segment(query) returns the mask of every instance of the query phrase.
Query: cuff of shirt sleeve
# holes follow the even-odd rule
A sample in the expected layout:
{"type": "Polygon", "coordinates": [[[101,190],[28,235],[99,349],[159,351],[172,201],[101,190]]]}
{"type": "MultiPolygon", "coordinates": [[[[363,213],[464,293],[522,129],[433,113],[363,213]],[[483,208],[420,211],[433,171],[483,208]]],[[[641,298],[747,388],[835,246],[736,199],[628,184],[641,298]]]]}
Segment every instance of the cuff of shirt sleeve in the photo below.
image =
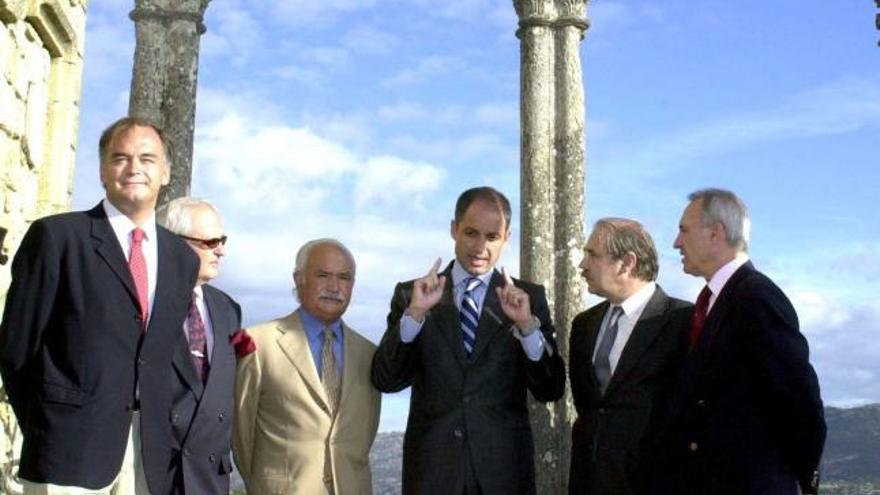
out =
{"type": "Polygon", "coordinates": [[[400,321],[400,335],[402,343],[410,343],[415,340],[419,333],[423,323],[418,321],[411,317],[408,313],[404,313],[400,321]]]}

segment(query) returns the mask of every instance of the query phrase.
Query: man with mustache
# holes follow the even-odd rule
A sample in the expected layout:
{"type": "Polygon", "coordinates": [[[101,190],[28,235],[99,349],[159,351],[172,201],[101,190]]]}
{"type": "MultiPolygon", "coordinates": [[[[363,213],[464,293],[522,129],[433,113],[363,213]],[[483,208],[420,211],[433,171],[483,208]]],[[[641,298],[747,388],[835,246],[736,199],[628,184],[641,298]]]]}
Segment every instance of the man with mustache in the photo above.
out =
{"type": "Polygon", "coordinates": [[[388,327],[373,361],[372,380],[382,392],[396,392],[412,385],[410,408],[403,453],[403,494],[431,495],[514,495],[535,493],[534,448],[527,406],[527,389],[537,401],[548,402],[561,398],[565,384],[565,368],[555,344],[555,334],[543,286],[511,278],[507,273],[494,268],[510,236],[511,207],[505,195],[490,187],[475,187],[459,195],[449,230],[454,241],[455,260],[439,273],[440,259],[424,277],[396,285],[387,321],[388,327]]]}
{"type": "Polygon", "coordinates": [[[248,329],[256,344],[256,351],[242,358],[237,369],[233,450],[236,462],[249,494],[371,494],[372,484],[368,455],[378,427],[381,395],[370,383],[370,365],[376,347],[340,319],[348,306],[355,280],[355,261],[347,248],[335,239],[318,239],[306,243],[299,250],[293,275],[300,307],[290,315],[248,329]]]}
{"type": "Polygon", "coordinates": [[[677,374],[686,349],[686,334],[691,315],[691,304],[668,296],[655,281],[659,271],[657,252],[650,234],[637,221],[621,218],[604,218],[597,221],[586,245],[580,266],[590,292],[607,299],[577,316],[572,323],[570,338],[570,373],[572,393],[578,416],[573,424],[569,489],[570,495],[630,495],[646,493],[646,476],[652,465],[652,442],[657,420],[666,406],[670,387],[677,374]]]}

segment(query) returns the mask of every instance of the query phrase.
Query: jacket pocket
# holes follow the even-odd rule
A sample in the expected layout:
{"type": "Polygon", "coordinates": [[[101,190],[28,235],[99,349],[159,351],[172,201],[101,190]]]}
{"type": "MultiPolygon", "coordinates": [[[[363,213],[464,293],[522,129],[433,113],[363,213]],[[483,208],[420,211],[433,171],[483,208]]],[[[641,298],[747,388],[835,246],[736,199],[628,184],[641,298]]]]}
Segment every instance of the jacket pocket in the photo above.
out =
{"type": "Polygon", "coordinates": [[[41,386],[39,396],[43,402],[63,404],[81,407],[86,401],[89,395],[80,390],[71,388],[64,386],[44,382],[41,386]]]}

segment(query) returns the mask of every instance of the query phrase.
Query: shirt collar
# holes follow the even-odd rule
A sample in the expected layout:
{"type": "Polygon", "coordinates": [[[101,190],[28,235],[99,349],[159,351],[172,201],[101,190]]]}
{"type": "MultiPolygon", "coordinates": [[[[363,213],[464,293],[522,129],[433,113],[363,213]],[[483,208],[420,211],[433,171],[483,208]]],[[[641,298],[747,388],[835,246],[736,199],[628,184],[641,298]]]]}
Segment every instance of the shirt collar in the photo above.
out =
{"type": "Polygon", "coordinates": [[[622,308],[625,315],[630,316],[637,312],[642,310],[647,304],[650,299],[653,295],[656,289],[656,283],[652,281],[646,284],[619,305],[622,308]]]}
{"type": "Polygon", "coordinates": [[[494,272],[494,268],[486,273],[478,276],[473,275],[468,272],[459,264],[458,260],[455,260],[451,271],[453,287],[456,287],[467,279],[470,278],[475,277],[481,280],[482,284],[488,287],[494,272]]]}
{"type": "MultiPolygon", "coordinates": [[[[300,306],[299,311],[301,320],[306,332],[309,337],[316,337],[322,333],[325,325],[321,320],[307,311],[304,307],[300,306]]],[[[338,319],[330,323],[330,326],[337,339],[341,339],[341,319],[338,319]]]]}
{"type": "MultiPolygon", "coordinates": [[[[104,198],[102,202],[103,207],[111,226],[115,232],[124,232],[127,238],[131,231],[138,226],[128,217],[116,208],[108,199],[104,198]]],[[[139,226],[145,232],[145,239],[149,242],[154,242],[156,238],[156,232],[155,211],[152,211],[147,219],[143,224],[139,226]]]]}
{"type": "Polygon", "coordinates": [[[712,276],[707,284],[713,295],[718,295],[732,275],[744,264],[750,260],[746,253],[738,253],[736,257],[717,270],[712,276]]]}

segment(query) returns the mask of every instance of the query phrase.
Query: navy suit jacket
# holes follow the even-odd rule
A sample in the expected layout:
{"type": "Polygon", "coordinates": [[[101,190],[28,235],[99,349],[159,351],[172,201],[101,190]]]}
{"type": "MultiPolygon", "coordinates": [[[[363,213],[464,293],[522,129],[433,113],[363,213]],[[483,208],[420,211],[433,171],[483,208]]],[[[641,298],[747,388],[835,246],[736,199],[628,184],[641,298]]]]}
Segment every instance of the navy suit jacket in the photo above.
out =
{"type": "Polygon", "coordinates": [[[663,431],[661,441],[666,451],[656,477],[655,493],[730,495],[796,495],[799,489],[814,494],[818,486],[818,470],[826,433],[823,408],[817,377],[809,361],[808,343],[799,330],[795,309],[781,290],[748,262],[735,272],[722,289],[708,315],[698,342],[688,354],[671,406],[671,414],[663,431]]]}
{"type": "Polygon", "coordinates": [[[176,493],[201,494],[229,494],[229,474],[232,470],[230,450],[236,359],[234,348],[230,343],[230,336],[241,328],[241,307],[225,293],[205,283],[202,287],[205,304],[211,320],[214,337],[212,356],[207,382],[203,384],[199,378],[185,339],[175,349],[173,361],[174,371],[172,377],[173,405],[168,419],[172,426],[176,440],[175,465],[176,493]]]}
{"type": "Polygon", "coordinates": [[[158,269],[153,308],[147,332],[143,335],[135,287],[128,268],[127,259],[100,204],[89,211],[58,214],[35,221],[28,230],[16,254],[0,334],[0,370],[7,395],[23,433],[19,476],[34,482],[97,488],[109,485],[120,471],[128,436],[136,386],[139,391],[143,462],[150,491],[155,494],[167,493],[173,440],[167,417],[171,402],[171,350],[183,337],[180,330],[198,270],[198,259],[187,244],[157,225],[158,269]]]}
{"type": "Polygon", "coordinates": [[[570,380],[577,417],[572,428],[572,444],[569,491],[573,495],[626,495],[644,492],[647,474],[651,471],[654,451],[653,442],[657,424],[668,404],[670,388],[678,374],[687,348],[687,333],[692,312],[692,304],[669,296],[659,286],[647,303],[626,344],[604,395],[600,391],[592,360],[601,324],[610,304],[606,300],[580,314],[573,320],[570,338],[570,380]]]}
{"type": "Polygon", "coordinates": [[[483,494],[535,494],[534,465],[534,448],[527,406],[526,389],[540,402],[554,401],[561,397],[565,387],[565,365],[555,345],[555,335],[543,287],[515,279],[515,284],[529,294],[533,314],[541,321],[541,331],[552,355],[546,351],[538,362],[529,361],[519,341],[510,332],[512,323],[502,311],[495,289],[504,282],[500,273],[494,272],[486,294],[477,330],[474,350],[469,360],[465,354],[458,310],[453,299],[451,265],[443,272],[447,281],[441,300],[428,314],[416,339],[410,343],[400,341],[400,320],[409,303],[413,281],[398,284],[392,298],[387,330],[373,359],[372,382],[380,391],[393,393],[412,385],[410,408],[403,449],[403,494],[462,494],[465,481],[464,460],[467,455],[483,494]]]}

